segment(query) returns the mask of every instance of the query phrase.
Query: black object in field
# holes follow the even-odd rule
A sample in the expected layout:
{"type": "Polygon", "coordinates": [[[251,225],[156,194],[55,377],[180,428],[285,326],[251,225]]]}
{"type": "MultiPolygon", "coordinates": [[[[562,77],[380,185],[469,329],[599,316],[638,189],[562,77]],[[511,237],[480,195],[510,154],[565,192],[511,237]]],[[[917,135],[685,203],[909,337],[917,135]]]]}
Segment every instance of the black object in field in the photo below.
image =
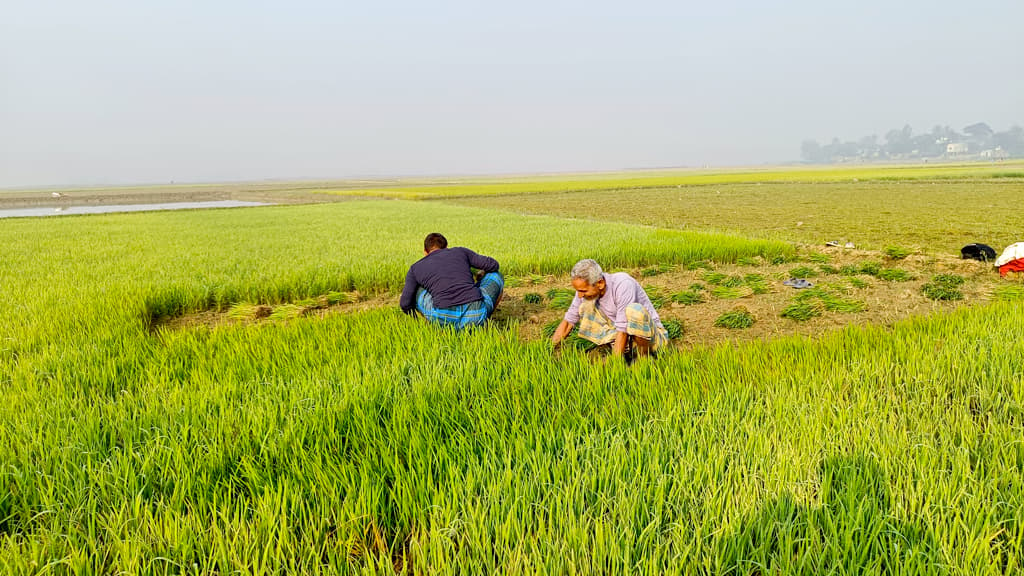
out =
{"type": "Polygon", "coordinates": [[[994,261],[996,257],[995,249],[985,244],[977,243],[965,245],[961,250],[962,259],[972,259],[985,262],[994,261]]]}

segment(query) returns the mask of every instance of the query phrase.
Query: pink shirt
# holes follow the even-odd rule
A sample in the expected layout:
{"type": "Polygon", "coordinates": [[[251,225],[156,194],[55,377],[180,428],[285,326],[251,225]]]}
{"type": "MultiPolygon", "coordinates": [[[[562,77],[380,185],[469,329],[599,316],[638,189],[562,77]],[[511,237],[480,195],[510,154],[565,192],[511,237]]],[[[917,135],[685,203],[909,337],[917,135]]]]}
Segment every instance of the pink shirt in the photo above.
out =
{"type": "MultiPolygon", "coordinates": [[[[657,326],[662,326],[660,319],[649,298],[640,284],[627,273],[621,272],[610,274],[601,274],[606,283],[606,293],[598,299],[597,306],[615,325],[617,331],[622,332],[627,330],[628,322],[624,311],[628,305],[634,303],[639,303],[647,310],[653,324],[657,326]]],[[[570,307],[564,316],[564,320],[574,325],[580,320],[579,308],[582,301],[578,294],[574,298],[570,307]]]]}

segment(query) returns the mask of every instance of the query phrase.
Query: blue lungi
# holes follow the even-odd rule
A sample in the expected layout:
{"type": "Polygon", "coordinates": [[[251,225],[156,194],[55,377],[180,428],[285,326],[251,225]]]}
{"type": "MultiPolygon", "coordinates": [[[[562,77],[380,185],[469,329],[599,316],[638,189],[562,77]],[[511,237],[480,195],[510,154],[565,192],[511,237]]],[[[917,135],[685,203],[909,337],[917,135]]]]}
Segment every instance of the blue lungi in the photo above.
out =
{"type": "Polygon", "coordinates": [[[477,284],[481,292],[483,299],[449,308],[434,308],[433,299],[429,292],[421,287],[416,291],[416,309],[429,321],[459,329],[471,326],[482,326],[493,313],[504,286],[503,278],[499,272],[492,272],[484,275],[477,284]]]}

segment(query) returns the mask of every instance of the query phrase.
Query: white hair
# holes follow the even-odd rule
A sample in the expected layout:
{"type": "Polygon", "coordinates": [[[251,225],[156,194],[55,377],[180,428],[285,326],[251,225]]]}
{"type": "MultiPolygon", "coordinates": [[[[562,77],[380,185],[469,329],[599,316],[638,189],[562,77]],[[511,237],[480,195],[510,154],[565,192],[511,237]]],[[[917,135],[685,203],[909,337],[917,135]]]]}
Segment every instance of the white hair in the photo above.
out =
{"type": "Polygon", "coordinates": [[[582,259],[573,266],[571,273],[571,280],[579,278],[585,280],[588,284],[592,285],[602,279],[603,271],[599,264],[593,259],[582,259]]]}

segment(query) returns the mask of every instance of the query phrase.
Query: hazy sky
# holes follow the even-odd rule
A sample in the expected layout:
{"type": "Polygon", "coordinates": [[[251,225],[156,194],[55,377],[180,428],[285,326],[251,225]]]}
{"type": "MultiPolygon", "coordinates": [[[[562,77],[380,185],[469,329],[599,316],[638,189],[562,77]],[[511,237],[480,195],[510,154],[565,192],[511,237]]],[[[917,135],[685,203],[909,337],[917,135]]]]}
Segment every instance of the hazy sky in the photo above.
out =
{"type": "Polygon", "coordinates": [[[919,133],[947,124],[957,130],[980,120],[1001,131],[1024,120],[1024,0],[799,1],[463,2],[168,0],[0,0],[0,186],[482,173],[620,169],[645,167],[755,164],[799,159],[802,139],[853,139],[909,124],[919,133]]]}

